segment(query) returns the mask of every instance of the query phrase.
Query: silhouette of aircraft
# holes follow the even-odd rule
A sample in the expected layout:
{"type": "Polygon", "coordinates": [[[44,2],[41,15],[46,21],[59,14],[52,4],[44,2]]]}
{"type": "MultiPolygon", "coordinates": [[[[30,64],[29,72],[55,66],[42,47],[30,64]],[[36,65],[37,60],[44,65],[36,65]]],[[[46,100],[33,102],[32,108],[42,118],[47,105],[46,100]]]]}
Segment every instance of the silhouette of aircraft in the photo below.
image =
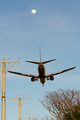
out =
{"type": "Polygon", "coordinates": [[[40,55],[40,62],[26,61],[24,62],[35,63],[33,64],[38,64],[38,75],[28,74],[16,72],[10,71],[7,72],[19,75],[31,77],[31,81],[34,82],[34,81],[38,81],[38,77],[40,80],[40,81],[44,87],[44,83],[46,82],[46,79],[49,80],[53,81],[54,80],[54,76],[68,71],[72,70],[76,68],[76,66],[71,68],[67,69],[57,72],[49,74],[46,75],[45,73],[45,69],[44,64],[48,63],[49,62],[54,61],[57,59],[53,59],[48,61],[41,62],[41,52],[40,55]]]}

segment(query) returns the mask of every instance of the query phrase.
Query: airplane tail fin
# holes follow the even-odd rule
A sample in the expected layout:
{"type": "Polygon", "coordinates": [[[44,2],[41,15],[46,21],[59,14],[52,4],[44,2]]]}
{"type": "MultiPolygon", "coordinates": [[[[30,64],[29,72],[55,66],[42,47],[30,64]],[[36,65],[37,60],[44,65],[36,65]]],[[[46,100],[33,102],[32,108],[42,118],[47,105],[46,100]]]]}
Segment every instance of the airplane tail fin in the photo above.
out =
{"type": "MultiPolygon", "coordinates": [[[[45,64],[52,61],[56,60],[57,59],[53,59],[51,60],[42,62],[42,64],[45,64]]],[[[40,52],[40,63],[41,61],[41,48],[39,46],[40,52]]]]}
{"type": "Polygon", "coordinates": [[[45,64],[49,62],[55,61],[57,59],[53,59],[51,60],[42,62],[42,64],[45,64]]]}
{"type": "Polygon", "coordinates": [[[39,46],[40,52],[40,63],[41,61],[41,48],[39,46]]]}
{"type": "Polygon", "coordinates": [[[41,61],[41,50],[39,46],[40,52],[40,62],[28,61],[24,61],[27,62],[37,64],[39,64],[41,61]]]}
{"type": "Polygon", "coordinates": [[[24,61],[27,62],[37,64],[41,64],[39,63],[45,64],[49,62],[55,61],[56,59],[49,60],[47,61],[41,62],[41,48],[39,46],[40,52],[40,62],[28,61],[24,61]]]}

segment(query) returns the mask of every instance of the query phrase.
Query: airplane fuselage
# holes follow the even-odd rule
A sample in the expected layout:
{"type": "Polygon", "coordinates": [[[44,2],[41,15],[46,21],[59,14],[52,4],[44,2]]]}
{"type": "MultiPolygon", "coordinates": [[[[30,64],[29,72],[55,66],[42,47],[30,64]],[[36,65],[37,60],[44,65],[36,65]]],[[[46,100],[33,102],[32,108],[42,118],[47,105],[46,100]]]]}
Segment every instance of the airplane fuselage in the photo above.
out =
{"type": "Polygon", "coordinates": [[[45,69],[44,65],[40,62],[39,67],[38,65],[38,70],[40,81],[43,85],[45,82],[45,69]]]}

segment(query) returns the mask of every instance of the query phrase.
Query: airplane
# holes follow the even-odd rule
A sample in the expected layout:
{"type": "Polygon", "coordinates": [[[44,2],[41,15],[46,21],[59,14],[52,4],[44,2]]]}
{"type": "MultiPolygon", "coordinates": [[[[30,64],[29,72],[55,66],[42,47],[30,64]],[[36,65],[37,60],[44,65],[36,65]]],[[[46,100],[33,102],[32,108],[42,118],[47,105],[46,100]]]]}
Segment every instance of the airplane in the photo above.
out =
{"type": "Polygon", "coordinates": [[[26,61],[25,62],[33,63],[34,64],[38,64],[38,75],[28,74],[16,72],[11,71],[7,71],[10,73],[17,74],[19,75],[31,77],[31,81],[34,82],[34,81],[38,81],[38,77],[39,78],[41,83],[42,83],[42,86],[44,86],[44,84],[46,81],[46,79],[49,80],[53,81],[54,80],[54,76],[68,71],[72,70],[76,68],[76,66],[71,68],[67,69],[57,72],[49,74],[46,75],[45,73],[45,69],[44,64],[48,63],[49,62],[57,60],[55,59],[50,60],[42,62],[41,61],[41,52],[40,55],[40,62],[26,61]]]}

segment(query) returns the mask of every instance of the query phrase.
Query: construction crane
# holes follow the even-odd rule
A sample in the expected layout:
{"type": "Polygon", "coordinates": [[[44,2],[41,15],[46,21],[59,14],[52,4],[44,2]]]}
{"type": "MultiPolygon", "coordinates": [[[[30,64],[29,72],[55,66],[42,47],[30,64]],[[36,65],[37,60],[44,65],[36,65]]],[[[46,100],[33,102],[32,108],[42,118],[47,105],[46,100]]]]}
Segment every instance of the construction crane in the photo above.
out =
{"type": "Polygon", "coordinates": [[[17,94],[16,97],[10,97],[10,95],[9,95],[9,99],[12,99],[16,104],[18,104],[18,120],[21,120],[22,119],[22,112],[21,112],[21,107],[23,103],[29,98],[31,99],[31,94],[30,97],[24,97],[24,94],[22,98],[21,96],[17,97],[17,94]],[[25,99],[23,102],[21,102],[21,99],[25,99]],[[18,102],[16,101],[18,99],[18,102]],[[15,99],[16,99],[16,100],[15,99]]]}
{"type": "Polygon", "coordinates": [[[9,61],[5,61],[5,57],[2,62],[1,61],[0,63],[3,63],[2,64],[2,70],[0,70],[1,73],[2,71],[2,89],[1,102],[1,120],[6,120],[6,75],[7,71],[11,69],[16,63],[19,63],[20,65],[20,59],[19,57],[19,61],[10,61],[10,59],[9,57],[9,61]],[[8,64],[13,63],[11,67],[9,67],[6,71],[6,63],[10,63],[8,64]]]}

